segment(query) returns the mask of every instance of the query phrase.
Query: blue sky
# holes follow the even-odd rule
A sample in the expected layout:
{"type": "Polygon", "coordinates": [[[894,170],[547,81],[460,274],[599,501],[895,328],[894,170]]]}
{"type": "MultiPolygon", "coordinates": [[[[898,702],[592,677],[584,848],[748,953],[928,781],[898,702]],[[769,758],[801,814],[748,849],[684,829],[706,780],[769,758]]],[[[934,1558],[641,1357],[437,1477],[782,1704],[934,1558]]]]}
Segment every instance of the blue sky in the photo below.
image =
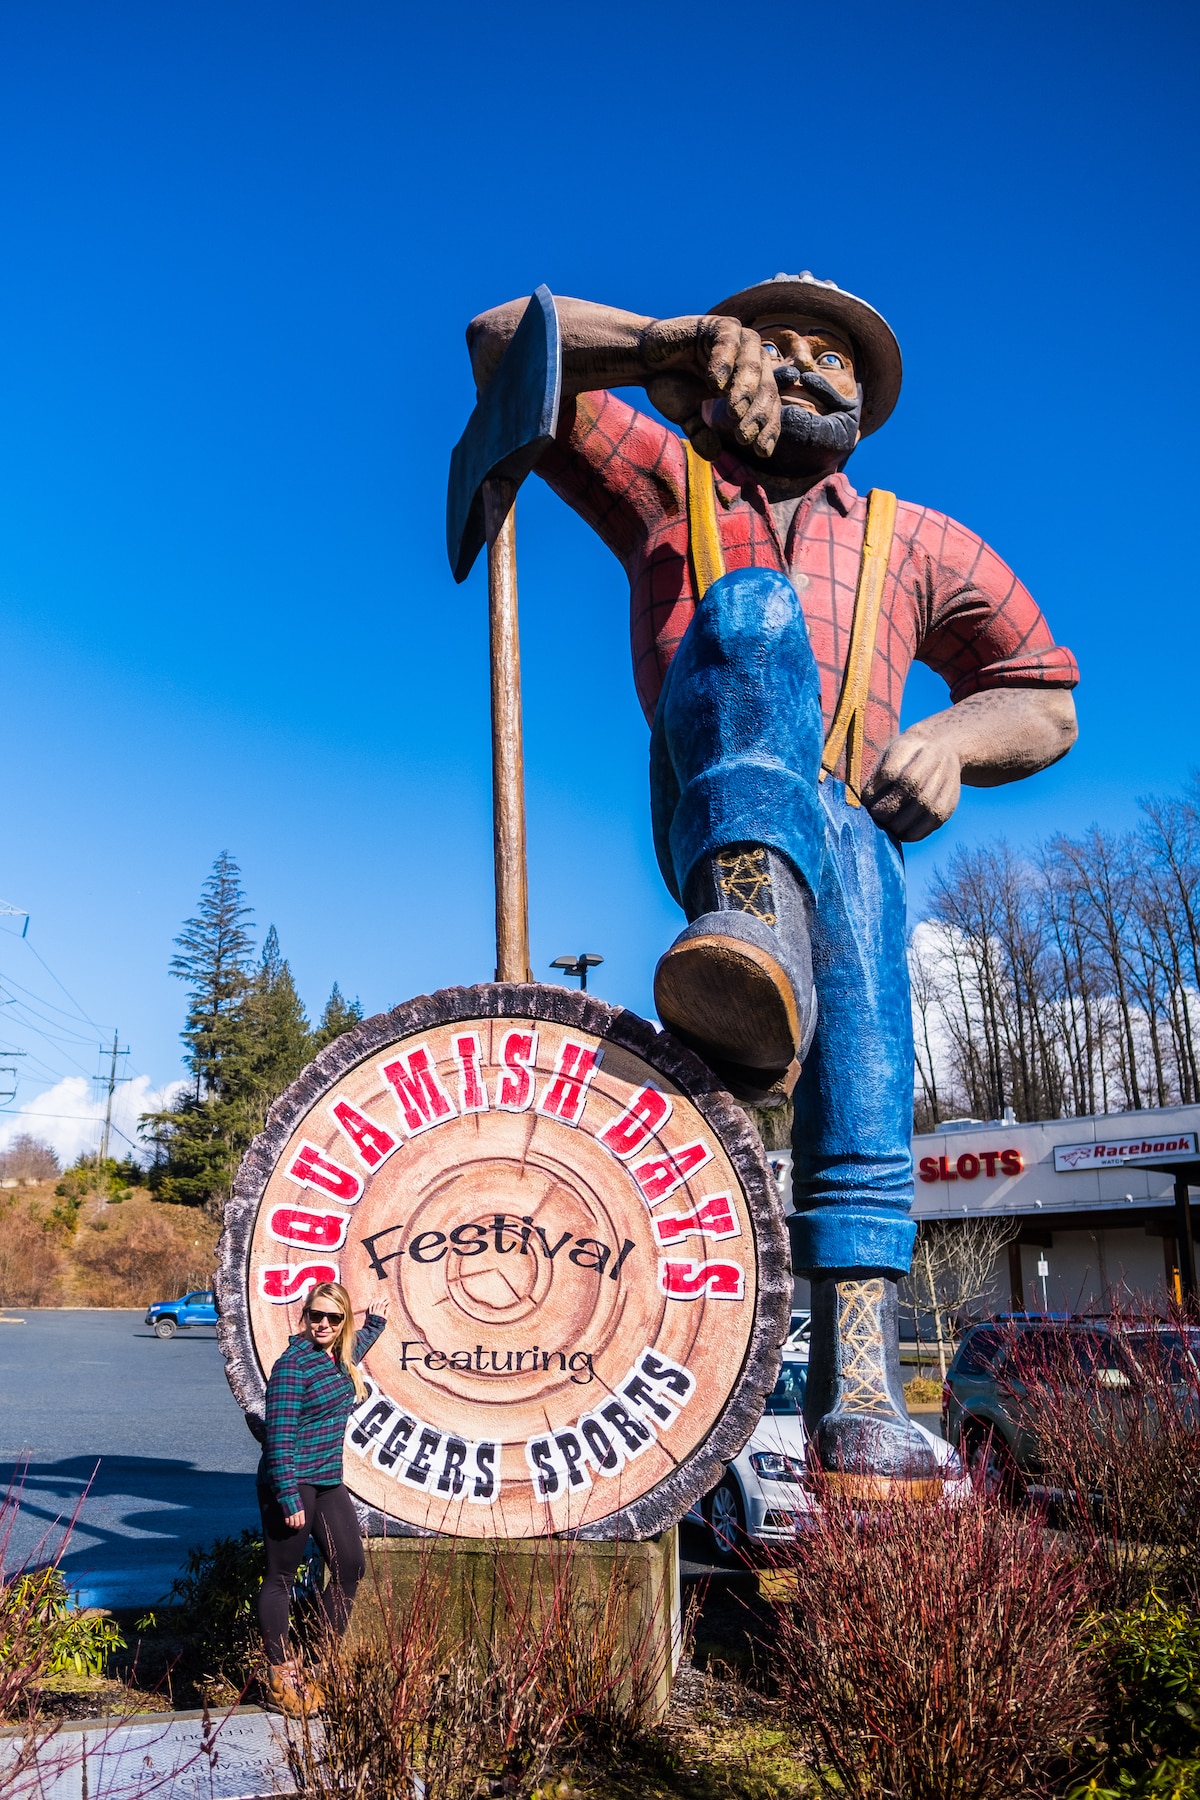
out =
{"type": "MultiPolygon", "coordinates": [[[[1082,664],[1080,745],[1065,764],[1021,788],[968,796],[952,825],[909,858],[915,896],[953,844],[1130,821],[1138,793],[1176,786],[1199,759],[1194,668],[1196,21],[1184,5],[861,5],[852,12],[691,4],[421,8],[369,3],[19,4],[0,16],[0,663],[6,778],[0,897],[33,915],[27,942],[0,938],[0,975],[41,997],[43,1038],[10,1006],[4,1026],[31,1054],[15,1104],[31,1105],[54,1076],[91,1076],[98,1033],[118,1026],[145,1092],[177,1075],[183,991],[166,975],[172,940],[218,850],[236,853],[262,930],[273,920],[312,1011],[336,979],[372,1011],[433,986],[487,978],[492,968],[485,590],[482,567],[457,591],[444,560],[446,459],[474,400],[461,332],[474,312],[538,284],[662,316],[694,311],[763,274],[804,266],[869,298],[894,324],[906,355],[906,387],[893,421],[853,459],[850,476],[948,511],[984,534],[1021,574],[1082,664]],[[87,1014],[72,1038],[43,1001],[87,1014]]],[[[654,870],[645,805],[646,734],[628,672],[626,585],[616,561],[534,480],[519,506],[534,968],[584,947],[605,954],[597,992],[648,1011],[652,967],[678,919],[654,870]]],[[[908,716],[944,703],[939,682],[916,671],[908,716]]]]}

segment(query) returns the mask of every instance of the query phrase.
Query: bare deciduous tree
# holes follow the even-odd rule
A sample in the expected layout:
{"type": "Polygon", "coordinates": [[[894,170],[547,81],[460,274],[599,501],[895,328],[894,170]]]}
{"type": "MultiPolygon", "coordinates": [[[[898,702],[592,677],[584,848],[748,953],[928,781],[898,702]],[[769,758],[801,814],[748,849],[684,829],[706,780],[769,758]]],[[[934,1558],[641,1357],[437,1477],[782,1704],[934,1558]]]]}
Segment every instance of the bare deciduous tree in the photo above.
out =
{"type": "Polygon", "coordinates": [[[1050,1118],[1195,1101],[1200,1097],[1200,1050],[1195,1037],[1200,994],[1200,782],[1198,776],[1183,796],[1145,799],[1139,828],[1122,836],[1094,826],[1077,839],[1060,834],[1026,860],[1002,841],[954,854],[934,879],[927,916],[913,932],[910,954],[917,1061],[914,1112],[919,1128],[928,1130],[947,1117],[1001,1118],[1009,1105],[1018,1119],[1050,1118]]]}
{"type": "Polygon", "coordinates": [[[911,1309],[919,1338],[921,1317],[932,1315],[941,1376],[943,1381],[961,1322],[992,1287],[998,1260],[1018,1234],[1019,1226],[1010,1218],[991,1216],[944,1221],[927,1219],[919,1225],[911,1271],[901,1286],[901,1303],[911,1309]]]}
{"type": "Polygon", "coordinates": [[[59,1159],[51,1146],[27,1132],[16,1135],[7,1148],[0,1153],[0,1179],[39,1181],[56,1180],[61,1173],[59,1159]]]}

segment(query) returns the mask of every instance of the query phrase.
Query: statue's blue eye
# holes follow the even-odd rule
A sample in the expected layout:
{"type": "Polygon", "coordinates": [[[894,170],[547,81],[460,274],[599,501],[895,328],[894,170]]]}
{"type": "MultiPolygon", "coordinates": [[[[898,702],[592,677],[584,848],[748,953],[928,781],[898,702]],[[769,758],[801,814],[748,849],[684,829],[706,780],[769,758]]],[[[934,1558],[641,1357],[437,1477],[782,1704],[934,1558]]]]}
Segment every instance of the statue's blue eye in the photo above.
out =
{"type": "Polygon", "coordinates": [[[827,352],[822,354],[818,359],[819,365],[832,368],[840,368],[844,367],[841,357],[831,352],[827,352]]]}

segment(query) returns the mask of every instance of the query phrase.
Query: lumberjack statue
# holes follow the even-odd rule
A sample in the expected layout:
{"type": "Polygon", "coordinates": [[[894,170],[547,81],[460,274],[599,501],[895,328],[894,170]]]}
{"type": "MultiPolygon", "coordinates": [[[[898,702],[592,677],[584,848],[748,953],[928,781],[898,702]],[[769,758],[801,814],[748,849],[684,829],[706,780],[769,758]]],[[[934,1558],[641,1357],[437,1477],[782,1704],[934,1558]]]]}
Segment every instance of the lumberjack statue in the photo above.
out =
{"type": "MultiPolygon", "coordinates": [[[[893,332],[869,304],[807,273],[763,281],[699,315],[660,321],[577,300],[559,300],[563,393],[556,435],[537,470],[613,549],[629,576],[635,681],[651,730],[651,800],[655,844],[663,877],[689,922],[656,968],[655,997],[661,1022],[698,1052],[738,1099],[767,1105],[795,1092],[793,1266],[812,1281],[812,1348],[805,1409],[811,1455],[827,1473],[873,1484],[935,1477],[932,1453],[908,1420],[899,1376],[895,1284],[911,1261],[913,1047],[905,943],[904,843],[924,839],[953,813],[963,784],[988,787],[1023,778],[1063,757],[1075,739],[1075,659],[1054,642],[1037,605],[997,554],[949,518],[876,489],[864,500],[841,472],[860,438],[884,424],[900,393],[901,357],[893,332]],[[946,678],[951,707],[899,732],[902,687],[914,657],[946,678]],[[605,390],[636,384],[685,439],[605,390]]],[[[487,383],[525,310],[524,300],[481,314],[467,332],[477,381],[487,383]]]]}

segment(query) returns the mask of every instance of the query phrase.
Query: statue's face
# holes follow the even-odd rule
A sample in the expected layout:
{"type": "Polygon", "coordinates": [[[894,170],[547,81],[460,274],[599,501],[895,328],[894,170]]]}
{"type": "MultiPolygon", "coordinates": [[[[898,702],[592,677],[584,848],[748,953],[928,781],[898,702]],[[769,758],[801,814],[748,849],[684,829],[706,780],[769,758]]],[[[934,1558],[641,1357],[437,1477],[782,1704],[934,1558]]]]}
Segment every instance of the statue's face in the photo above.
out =
{"type": "MultiPolygon", "coordinates": [[[[831,327],[818,321],[780,317],[769,317],[752,321],[769,355],[783,365],[818,374],[846,399],[853,401],[856,394],[854,351],[848,340],[831,327]]],[[[783,406],[797,406],[812,413],[825,413],[831,409],[819,396],[799,385],[782,382],[779,388],[783,406]]]]}
{"type": "Polygon", "coordinates": [[[862,397],[855,370],[853,345],[837,329],[817,319],[793,315],[767,315],[752,321],[774,366],[782,407],[779,437],[769,458],[739,447],[727,414],[723,419],[721,402],[705,401],[703,415],[738,459],[765,477],[809,484],[843,467],[858,442],[862,397]]]}

